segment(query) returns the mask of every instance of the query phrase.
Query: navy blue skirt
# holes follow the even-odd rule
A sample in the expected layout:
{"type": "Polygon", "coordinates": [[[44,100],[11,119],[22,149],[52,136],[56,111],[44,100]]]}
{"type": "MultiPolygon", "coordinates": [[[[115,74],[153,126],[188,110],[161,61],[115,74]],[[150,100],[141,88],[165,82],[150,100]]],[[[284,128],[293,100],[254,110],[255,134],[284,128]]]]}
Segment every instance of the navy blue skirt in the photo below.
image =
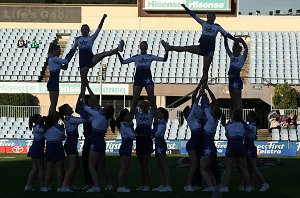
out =
{"type": "Polygon", "coordinates": [[[33,158],[43,159],[45,154],[44,155],[45,145],[45,139],[41,139],[43,140],[34,140],[30,148],[29,147],[29,151],[27,155],[27,156],[33,158]]]}
{"type": "Polygon", "coordinates": [[[238,89],[243,89],[243,82],[241,77],[235,77],[233,78],[229,78],[229,90],[238,89]]]}
{"type": "Polygon", "coordinates": [[[59,72],[51,72],[50,75],[47,85],[47,89],[48,91],[59,92],[59,72]]]}
{"type": "Polygon", "coordinates": [[[235,138],[233,139],[228,139],[227,145],[226,152],[225,156],[232,158],[241,158],[246,156],[245,153],[245,147],[243,143],[243,140],[239,138],[235,138]]]}
{"type": "Polygon", "coordinates": [[[155,138],[155,156],[157,157],[162,156],[166,156],[167,146],[167,144],[164,138],[155,138]]]}
{"type": "Polygon", "coordinates": [[[211,157],[216,155],[217,151],[214,141],[214,135],[209,135],[204,133],[203,138],[203,147],[202,151],[201,156],[207,156],[211,157]]]}
{"type": "Polygon", "coordinates": [[[104,137],[104,131],[99,131],[96,129],[92,128],[91,135],[91,140],[92,144],[91,145],[91,149],[92,151],[104,154],[106,150],[106,145],[104,137]]]}
{"type": "Polygon", "coordinates": [[[122,139],[122,141],[119,151],[119,155],[122,156],[126,156],[131,157],[133,144],[133,140],[131,139],[122,139]]]}
{"type": "Polygon", "coordinates": [[[79,62],[80,68],[88,67],[91,68],[92,66],[92,60],[94,56],[94,55],[91,49],[80,49],[79,52],[79,62]]]}
{"type": "Polygon", "coordinates": [[[58,161],[63,160],[65,159],[65,155],[63,146],[62,142],[47,142],[46,145],[46,154],[45,152],[46,159],[48,162],[52,162],[54,163],[58,161]]]}
{"type": "Polygon", "coordinates": [[[64,145],[64,148],[67,155],[74,154],[78,154],[78,150],[77,148],[79,135],[77,130],[76,132],[75,132],[71,134],[67,134],[67,138],[64,145]]]}
{"type": "Polygon", "coordinates": [[[186,145],[186,150],[189,151],[198,151],[196,152],[201,153],[202,149],[202,138],[200,133],[192,133],[191,136],[186,145]]]}
{"type": "Polygon", "coordinates": [[[215,49],[215,39],[207,36],[201,36],[199,40],[199,47],[201,51],[201,54],[200,55],[204,56],[208,56],[213,57],[215,49]]]}
{"type": "Polygon", "coordinates": [[[137,68],[134,78],[134,86],[144,87],[148,85],[154,84],[153,79],[152,81],[152,76],[150,68],[137,68]]]}
{"type": "Polygon", "coordinates": [[[138,157],[142,157],[146,155],[151,155],[151,154],[153,151],[153,142],[151,138],[151,136],[137,136],[136,139],[136,154],[138,157]]]}
{"type": "Polygon", "coordinates": [[[244,147],[245,145],[246,157],[249,158],[257,158],[257,148],[254,143],[254,140],[246,139],[245,138],[244,147]]]}

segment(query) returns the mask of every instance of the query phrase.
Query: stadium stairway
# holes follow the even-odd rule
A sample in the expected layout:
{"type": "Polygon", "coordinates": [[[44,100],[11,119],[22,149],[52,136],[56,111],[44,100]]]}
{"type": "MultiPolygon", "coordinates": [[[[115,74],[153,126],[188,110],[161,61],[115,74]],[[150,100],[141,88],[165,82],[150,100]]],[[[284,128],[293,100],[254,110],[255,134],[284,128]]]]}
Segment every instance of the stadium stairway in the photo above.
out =
{"type": "Polygon", "coordinates": [[[258,129],[257,136],[257,140],[272,140],[271,132],[270,134],[268,131],[268,129],[260,129],[259,131],[258,129]]]}

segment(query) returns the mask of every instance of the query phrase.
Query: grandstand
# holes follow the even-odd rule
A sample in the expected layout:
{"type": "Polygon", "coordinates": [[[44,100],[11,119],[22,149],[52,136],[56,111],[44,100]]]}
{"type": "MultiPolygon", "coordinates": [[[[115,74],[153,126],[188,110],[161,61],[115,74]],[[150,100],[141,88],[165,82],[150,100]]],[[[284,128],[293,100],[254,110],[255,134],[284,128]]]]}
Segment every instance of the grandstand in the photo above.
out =
{"type": "MultiPolygon", "coordinates": [[[[49,43],[57,37],[64,51],[63,56],[68,52],[72,45],[76,36],[80,35],[79,26],[83,23],[87,23],[94,29],[103,13],[108,13],[108,18],[93,47],[94,54],[117,46],[119,40],[124,39],[125,45],[124,58],[137,54],[139,50],[139,41],[147,40],[149,44],[149,52],[162,56],[165,52],[160,42],[163,38],[173,45],[189,45],[196,44],[201,33],[196,22],[192,18],[166,17],[139,17],[137,5],[117,6],[94,6],[78,5],[81,9],[82,23],[49,23],[44,21],[29,23],[16,22],[12,23],[4,21],[0,23],[1,28],[0,33],[0,81],[5,82],[28,82],[40,85],[47,80],[47,68],[45,64],[49,43]],[[36,36],[41,45],[37,50],[29,48],[17,48],[16,41],[22,36],[29,42],[36,36]]],[[[250,17],[221,17],[216,20],[233,35],[242,35],[247,37],[246,41],[249,46],[249,55],[242,73],[244,80],[244,86],[243,97],[246,101],[245,108],[255,108],[262,117],[266,117],[271,105],[270,96],[273,92],[273,85],[280,84],[287,82],[299,91],[300,64],[300,47],[300,17],[294,16],[286,20],[285,16],[276,16],[276,21],[271,17],[260,16],[250,17]]],[[[156,98],[158,106],[169,106],[178,111],[185,105],[190,103],[185,95],[192,91],[202,76],[202,58],[188,53],[177,53],[173,52],[166,63],[157,62],[152,64],[151,70],[156,84],[156,98]],[[174,107],[173,102],[183,97],[174,107]]],[[[225,51],[222,37],[218,35],[216,43],[216,50],[213,61],[209,71],[209,81],[211,88],[223,105],[222,108],[228,108],[227,70],[229,59],[225,51]]],[[[105,59],[100,63],[106,65],[105,78],[104,83],[113,85],[128,84],[128,93],[124,102],[129,106],[132,93],[132,82],[135,68],[133,64],[121,65],[115,55],[105,59]]],[[[1,121],[0,138],[31,138],[31,133],[28,129],[27,124],[28,117],[12,117],[2,114],[1,121]]],[[[191,134],[186,124],[179,126],[179,116],[173,116],[169,124],[165,139],[188,139],[191,134]]],[[[66,70],[61,72],[61,83],[76,83],[80,82],[79,71],[79,57],[77,52],[66,70]]],[[[282,131],[279,133],[275,131],[272,135],[266,135],[261,138],[269,139],[295,140],[299,139],[299,133],[282,131]]],[[[60,95],[59,105],[68,102],[74,106],[77,96],[76,94],[60,95]]],[[[99,83],[100,68],[97,66],[90,70],[89,79],[92,83],[99,83]]],[[[103,94],[104,102],[113,100],[116,106],[123,106],[123,95],[113,97],[103,94]]],[[[34,93],[39,98],[41,106],[49,106],[48,93],[34,93]]],[[[226,140],[223,127],[219,126],[215,140],[226,140]]],[[[266,129],[267,121],[265,121],[262,128],[266,129]]],[[[46,5],[31,5],[39,8],[46,5]]]]}

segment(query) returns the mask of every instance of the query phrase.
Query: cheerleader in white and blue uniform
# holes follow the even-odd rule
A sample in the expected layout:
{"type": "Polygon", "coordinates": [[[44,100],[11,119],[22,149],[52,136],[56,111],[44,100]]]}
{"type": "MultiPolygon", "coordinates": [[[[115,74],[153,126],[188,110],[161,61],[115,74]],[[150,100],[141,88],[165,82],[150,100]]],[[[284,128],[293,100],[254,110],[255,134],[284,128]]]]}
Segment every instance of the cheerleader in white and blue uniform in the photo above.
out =
{"type": "Polygon", "coordinates": [[[201,121],[201,117],[203,117],[203,109],[198,105],[200,98],[202,95],[198,93],[197,97],[194,101],[191,108],[190,109],[188,105],[183,111],[183,114],[186,120],[191,131],[191,136],[186,145],[186,149],[189,155],[190,160],[191,164],[191,167],[188,174],[187,183],[185,187],[184,188],[185,191],[194,191],[191,184],[198,170],[199,164],[199,153],[201,153],[202,138],[203,128],[201,121]]]}
{"type": "Polygon", "coordinates": [[[136,190],[141,191],[148,191],[150,190],[149,169],[149,162],[151,154],[153,151],[153,142],[151,137],[152,131],[152,129],[151,129],[154,117],[153,112],[153,108],[151,108],[151,112],[149,112],[149,104],[147,101],[143,101],[140,105],[141,112],[139,112],[136,108],[135,111],[136,127],[135,131],[136,135],[136,154],[138,158],[140,166],[141,174],[141,183],[136,190]]]}
{"type": "Polygon", "coordinates": [[[107,189],[112,191],[112,185],[110,172],[107,168],[105,156],[106,146],[105,139],[104,139],[108,126],[108,122],[110,119],[110,125],[113,132],[115,128],[115,122],[113,118],[114,114],[114,108],[111,106],[104,108],[101,107],[95,96],[91,90],[89,86],[87,86],[91,98],[90,102],[90,106],[87,106],[83,101],[82,104],[84,109],[89,115],[92,122],[91,137],[91,143],[92,141],[89,157],[89,169],[94,185],[94,186],[90,188],[87,192],[101,192],[100,188],[97,171],[95,166],[98,162],[106,178],[108,184],[107,189]]]}
{"type": "Polygon", "coordinates": [[[214,12],[209,12],[207,15],[207,21],[205,21],[199,18],[194,12],[189,9],[183,4],[182,3],[182,7],[186,10],[186,12],[194,18],[202,27],[202,34],[199,40],[199,45],[185,46],[170,46],[167,42],[163,41],[162,42],[162,43],[167,51],[171,51],[184,52],[186,51],[195,54],[200,55],[204,57],[203,71],[203,75],[201,79],[200,83],[198,87],[198,91],[200,88],[200,84],[206,84],[208,79],[208,73],[209,67],[212,61],[215,49],[215,45],[216,37],[219,31],[223,35],[221,36],[227,37],[233,40],[236,40],[231,34],[227,32],[218,24],[214,23],[216,16],[214,12]]]}
{"type": "Polygon", "coordinates": [[[46,147],[46,151],[45,155],[47,163],[47,168],[45,178],[45,186],[47,186],[51,185],[51,180],[52,170],[54,166],[55,166],[57,173],[57,184],[58,186],[57,191],[59,192],[61,188],[63,182],[64,174],[64,163],[65,155],[63,145],[63,140],[65,140],[65,131],[64,127],[58,124],[59,116],[60,115],[56,112],[53,114],[51,114],[46,117],[45,122],[45,131],[46,147]]]}
{"type": "Polygon", "coordinates": [[[232,48],[232,52],[229,48],[228,43],[228,39],[224,37],[224,42],[225,48],[227,53],[230,58],[230,66],[228,71],[229,85],[229,90],[233,109],[237,109],[242,110],[242,106],[241,91],[243,88],[243,83],[242,79],[240,75],[241,70],[247,58],[248,51],[248,47],[244,40],[241,38],[238,40],[242,43],[244,50],[243,54],[241,56],[242,48],[238,42],[234,42],[234,44],[232,48]]]}
{"type": "Polygon", "coordinates": [[[202,101],[203,106],[206,119],[203,132],[203,147],[201,155],[200,164],[200,171],[202,176],[208,187],[204,190],[207,191],[212,192],[216,190],[217,183],[213,172],[212,169],[213,158],[217,155],[217,151],[216,147],[214,143],[214,138],[217,128],[220,117],[221,119],[222,113],[221,109],[214,105],[213,104],[211,109],[208,103],[208,99],[206,95],[204,95],[202,101]]]}
{"type": "Polygon", "coordinates": [[[154,61],[159,61],[166,62],[168,58],[168,52],[163,56],[165,57],[159,57],[151,54],[147,54],[148,44],[145,40],[140,43],[140,47],[141,53],[124,60],[123,59],[119,52],[118,55],[119,59],[122,65],[123,64],[127,64],[133,62],[134,62],[136,67],[136,71],[134,77],[133,92],[133,96],[131,108],[131,111],[135,111],[135,110],[137,106],[141,91],[142,91],[143,87],[145,87],[146,91],[147,91],[151,108],[156,109],[155,99],[154,92],[154,83],[152,79],[151,67],[151,63],[154,61]]]}
{"type": "Polygon", "coordinates": [[[70,188],[72,187],[76,172],[77,171],[79,167],[79,163],[78,148],[77,149],[79,135],[78,130],[78,125],[83,123],[85,121],[83,118],[71,116],[74,112],[72,108],[67,104],[65,104],[60,107],[59,108],[59,113],[61,118],[64,122],[67,138],[64,145],[65,151],[68,157],[69,161],[69,165],[68,169],[65,174],[64,181],[61,190],[61,192],[72,192],[74,191],[70,188]]]}
{"type": "Polygon", "coordinates": [[[152,189],[152,191],[163,192],[172,192],[170,173],[169,168],[167,164],[166,159],[167,144],[164,138],[166,129],[166,127],[169,117],[169,112],[164,108],[161,107],[157,109],[157,120],[155,120],[153,126],[154,126],[155,144],[155,156],[157,157],[158,161],[158,165],[161,176],[161,183],[159,187],[152,189]]]}
{"type": "Polygon", "coordinates": [[[86,24],[82,25],[81,29],[81,33],[82,35],[76,38],[75,41],[74,45],[70,51],[71,54],[74,55],[78,46],[79,50],[79,61],[81,80],[81,94],[79,95],[84,95],[85,86],[84,86],[88,81],[87,77],[89,69],[93,67],[104,58],[111,55],[115,54],[119,51],[123,51],[124,43],[125,42],[120,42],[118,48],[105,52],[104,52],[94,55],[92,51],[93,46],[94,42],[103,26],[105,19],[108,16],[104,13],[103,17],[94,34],[89,36],[90,29],[88,25],[86,24]]]}
{"type": "Polygon", "coordinates": [[[53,114],[55,113],[59,95],[59,78],[60,70],[62,69],[66,69],[66,65],[69,63],[70,59],[66,58],[66,59],[59,58],[60,53],[61,51],[59,46],[58,45],[54,43],[50,43],[49,49],[48,52],[48,65],[50,74],[49,79],[47,84],[47,88],[49,92],[50,99],[50,103],[49,114],[53,114]]]}
{"type": "Polygon", "coordinates": [[[131,190],[125,186],[125,178],[128,171],[129,166],[131,159],[131,155],[133,147],[133,141],[135,138],[134,125],[132,119],[132,117],[128,109],[123,109],[120,113],[119,117],[116,120],[116,125],[121,135],[122,141],[119,151],[120,158],[121,161],[121,165],[118,177],[118,181],[119,187],[117,188],[117,192],[130,192],[131,190]]]}
{"type": "Polygon", "coordinates": [[[245,191],[249,192],[253,191],[250,185],[250,180],[249,173],[247,167],[246,157],[245,152],[245,148],[244,144],[243,144],[246,133],[246,129],[244,128],[248,125],[247,124],[242,118],[242,111],[240,110],[233,110],[232,113],[231,118],[232,116],[232,121],[227,124],[226,123],[225,129],[226,133],[225,133],[228,140],[227,145],[226,152],[225,157],[226,155],[225,162],[225,171],[223,187],[219,190],[222,192],[229,192],[229,183],[231,175],[233,160],[237,160],[240,169],[243,177],[243,181],[245,181],[246,186],[245,191]]]}
{"type": "Polygon", "coordinates": [[[24,189],[26,191],[34,191],[34,189],[32,186],[33,179],[37,173],[38,173],[40,185],[40,191],[47,191],[47,189],[44,185],[44,156],[45,142],[43,120],[41,116],[42,115],[36,114],[35,115],[29,117],[29,129],[34,131],[33,132],[33,140],[32,144],[29,149],[28,155],[26,156],[31,157],[32,161],[32,168],[28,176],[28,178],[27,183],[24,189]]]}
{"type": "Polygon", "coordinates": [[[257,153],[257,148],[254,143],[255,139],[256,139],[257,127],[258,118],[256,113],[253,111],[249,111],[247,116],[247,120],[249,123],[248,127],[247,125],[247,130],[245,139],[244,144],[245,145],[246,157],[249,169],[251,186],[254,191],[255,181],[256,174],[262,183],[261,189],[259,190],[263,192],[268,190],[270,186],[269,185],[266,181],[263,175],[256,165],[257,153]]]}

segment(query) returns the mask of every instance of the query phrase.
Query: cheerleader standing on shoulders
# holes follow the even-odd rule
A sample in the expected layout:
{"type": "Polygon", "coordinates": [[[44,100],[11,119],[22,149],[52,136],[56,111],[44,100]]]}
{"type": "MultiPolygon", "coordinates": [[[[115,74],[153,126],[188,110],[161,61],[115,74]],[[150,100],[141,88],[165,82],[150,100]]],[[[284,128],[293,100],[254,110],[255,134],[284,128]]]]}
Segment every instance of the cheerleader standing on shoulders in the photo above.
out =
{"type": "Polygon", "coordinates": [[[45,186],[50,186],[51,184],[51,177],[53,166],[55,166],[57,173],[57,192],[59,192],[61,188],[63,182],[64,176],[64,163],[65,155],[62,141],[65,140],[65,131],[64,127],[58,124],[59,116],[58,112],[56,112],[56,113],[48,115],[45,120],[45,138],[47,142],[46,143],[46,150],[45,157],[46,155],[47,166],[45,178],[45,186]]]}
{"type": "Polygon", "coordinates": [[[228,140],[227,145],[225,157],[225,170],[224,181],[223,185],[220,189],[220,192],[229,192],[229,185],[231,174],[233,162],[236,159],[238,163],[240,169],[243,176],[243,181],[245,181],[246,186],[245,191],[249,192],[253,191],[250,185],[250,180],[249,173],[247,168],[247,164],[245,152],[245,148],[243,143],[246,132],[245,127],[247,124],[242,118],[242,111],[240,110],[233,110],[232,113],[232,122],[228,123],[225,127],[226,133],[225,133],[228,140]]]}
{"type": "Polygon", "coordinates": [[[107,187],[108,191],[113,189],[111,179],[111,175],[107,167],[105,155],[106,145],[104,137],[108,127],[108,122],[110,119],[110,126],[113,133],[115,129],[115,121],[113,117],[114,115],[114,109],[111,105],[105,108],[102,108],[96,98],[89,86],[87,84],[87,88],[90,94],[91,100],[90,106],[87,106],[83,101],[82,104],[84,109],[89,115],[92,122],[91,137],[91,142],[92,142],[90,151],[89,156],[89,169],[93,182],[94,186],[90,188],[87,192],[101,192],[100,188],[97,171],[96,166],[97,162],[101,170],[105,176],[108,184],[107,187]]]}
{"type": "Polygon", "coordinates": [[[43,124],[44,120],[42,119],[41,115],[37,114],[29,117],[29,129],[34,131],[33,132],[33,142],[30,148],[28,153],[28,157],[31,157],[32,161],[32,169],[29,174],[28,177],[27,183],[24,189],[26,191],[34,191],[34,189],[32,186],[33,179],[35,176],[37,172],[38,174],[40,185],[40,191],[45,192],[48,190],[46,186],[45,188],[44,181],[44,149],[45,145],[44,128],[43,124]]]}
{"type": "Polygon", "coordinates": [[[169,112],[164,108],[161,107],[157,109],[157,120],[154,121],[155,142],[155,156],[157,157],[158,161],[158,165],[161,176],[161,185],[157,188],[152,189],[152,191],[165,192],[172,192],[170,173],[169,168],[166,161],[166,156],[167,146],[166,142],[164,138],[166,129],[166,127],[169,117],[169,112]]]}
{"type": "Polygon", "coordinates": [[[79,167],[79,161],[78,150],[77,148],[79,135],[78,130],[78,125],[83,123],[85,120],[82,118],[71,116],[74,112],[72,108],[67,104],[65,104],[59,107],[59,113],[61,118],[64,122],[64,126],[65,124],[67,138],[64,145],[65,151],[68,157],[69,165],[69,166],[65,174],[64,181],[60,192],[73,192],[72,186],[74,183],[75,176],[77,171],[79,167]]]}
{"type": "Polygon", "coordinates": [[[149,113],[149,104],[147,101],[143,101],[140,105],[141,112],[139,112],[136,108],[135,111],[136,124],[137,124],[135,131],[136,135],[136,154],[140,165],[141,183],[137,188],[136,190],[139,191],[143,191],[145,192],[150,191],[149,167],[149,162],[151,155],[153,151],[153,142],[151,136],[151,129],[153,121],[154,116],[153,115],[153,107],[149,113]]]}
{"type": "Polygon", "coordinates": [[[120,113],[119,117],[116,120],[116,125],[120,132],[122,139],[121,148],[120,146],[119,154],[121,159],[120,160],[120,165],[121,165],[119,173],[118,178],[119,187],[117,188],[117,192],[130,192],[131,190],[125,186],[125,182],[126,174],[127,174],[131,159],[131,156],[133,144],[133,140],[135,139],[135,135],[133,127],[134,125],[132,121],[132,117],[128,109],[123,109],[120,113]]]}

